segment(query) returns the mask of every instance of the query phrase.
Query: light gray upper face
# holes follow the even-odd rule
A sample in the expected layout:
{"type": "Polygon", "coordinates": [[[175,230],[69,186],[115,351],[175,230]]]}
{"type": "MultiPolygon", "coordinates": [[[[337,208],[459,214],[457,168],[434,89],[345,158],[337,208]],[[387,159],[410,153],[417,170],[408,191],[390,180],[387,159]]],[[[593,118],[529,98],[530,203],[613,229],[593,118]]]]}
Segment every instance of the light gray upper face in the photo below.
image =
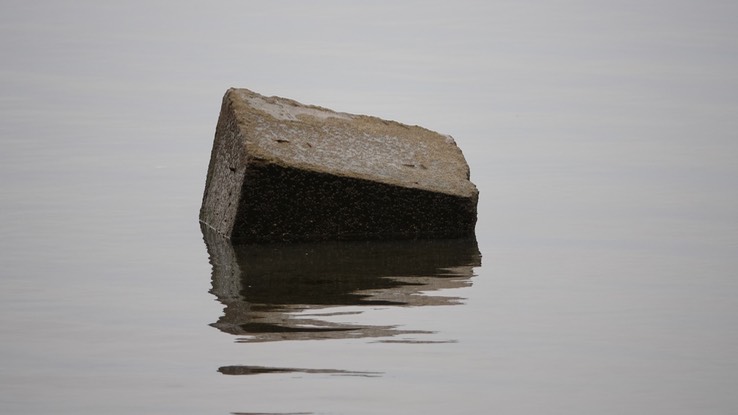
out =
{"type": "Polygon", "coordinates": [[[265,97],[244,88],[229,91],[238,118],[244,121],[241,128],[244,135],[249,156],[269,160],[279,164],[287,164],[315,171],[370,180],[376,180],[405,187],[415,188],[466,197],[476,197],[477,189],[469,180],[469,168],[460,149],[452,138],[417,126],[411,126],[374,117],[335,112],[324,108],[304,105],[288,99],[265,97]]]}

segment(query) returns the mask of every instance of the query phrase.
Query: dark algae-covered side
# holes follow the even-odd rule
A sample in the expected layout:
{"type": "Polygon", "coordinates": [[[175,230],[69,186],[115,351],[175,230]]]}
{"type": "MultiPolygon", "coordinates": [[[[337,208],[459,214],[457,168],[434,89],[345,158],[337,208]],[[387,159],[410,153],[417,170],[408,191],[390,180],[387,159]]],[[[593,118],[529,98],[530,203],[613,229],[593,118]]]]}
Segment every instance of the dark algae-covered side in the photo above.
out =
{"type": "Polygon", "coordinates": [[[268,164],[257,163],[250,166],[246,173],[241,192],[242,199],[238,209],[231,237],[234,241],[248,241],[261,242],[277,240],[361,240],[449,238],[470,236],[474,230],[474,204],[469,199],[440,193],[389,185],[384,183],[314,172],[268,164]]]}

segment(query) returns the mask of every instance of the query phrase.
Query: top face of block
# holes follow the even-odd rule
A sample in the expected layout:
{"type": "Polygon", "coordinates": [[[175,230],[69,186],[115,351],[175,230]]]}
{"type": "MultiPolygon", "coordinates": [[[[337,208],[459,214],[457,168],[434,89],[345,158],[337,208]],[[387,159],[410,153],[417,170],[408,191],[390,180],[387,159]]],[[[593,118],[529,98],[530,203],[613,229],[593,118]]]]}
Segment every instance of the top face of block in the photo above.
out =
{"type": "Polygon", "coordinates": [[[305,105],[289,99],[263,96],[249,90],[230,88],[226,94],[224,105],[230,104],[244,140],[248,159],[347,177],[383,182],[388,184],[448,194],[463,197],[476,197],[477,189],[469,180],[469,168],[460,149],[452,138],[417,126],[412,126],[368,116],[342,113],[315,106],[305,105]]]}

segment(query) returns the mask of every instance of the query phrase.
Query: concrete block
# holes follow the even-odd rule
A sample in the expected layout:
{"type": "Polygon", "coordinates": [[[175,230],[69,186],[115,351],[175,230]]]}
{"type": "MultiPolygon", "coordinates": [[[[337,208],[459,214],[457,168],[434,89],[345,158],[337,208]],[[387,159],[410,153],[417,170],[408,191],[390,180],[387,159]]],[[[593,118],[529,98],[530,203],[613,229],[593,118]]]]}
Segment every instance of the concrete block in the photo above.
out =
{"type": "Polygon", "coordinates": [[[476,222],[478,191],[469,178],[469,168],[461,151],[452,138],[418,126],[412,126],[368,116],[342,113],[277,97],[266,97],[245,89],[231,88],[224,96],[214,140],[200,215],[200,222],[234,241],[252,243],[283,241],[426,239],[472,237],[476,222]]]}

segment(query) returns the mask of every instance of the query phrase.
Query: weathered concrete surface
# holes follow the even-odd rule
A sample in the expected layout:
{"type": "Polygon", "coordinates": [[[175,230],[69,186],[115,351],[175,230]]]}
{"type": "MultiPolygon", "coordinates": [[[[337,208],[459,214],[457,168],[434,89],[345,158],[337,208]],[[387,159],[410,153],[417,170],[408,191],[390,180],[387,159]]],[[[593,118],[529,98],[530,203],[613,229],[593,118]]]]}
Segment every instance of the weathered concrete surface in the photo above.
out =
{"type": "Polygon", "coordinates": [[[417,126],[410,126],[369,116],[346,114],[277,97],[266,97],[245,89],[229,89],[224,96],[214,141],[200,216],[201,222],[234,241],[251,242],[330,240],[455,238],[473,236],[475,226],[478,191],[469,179],[469,169],[461,151],[452,138],[417,126]]]}

